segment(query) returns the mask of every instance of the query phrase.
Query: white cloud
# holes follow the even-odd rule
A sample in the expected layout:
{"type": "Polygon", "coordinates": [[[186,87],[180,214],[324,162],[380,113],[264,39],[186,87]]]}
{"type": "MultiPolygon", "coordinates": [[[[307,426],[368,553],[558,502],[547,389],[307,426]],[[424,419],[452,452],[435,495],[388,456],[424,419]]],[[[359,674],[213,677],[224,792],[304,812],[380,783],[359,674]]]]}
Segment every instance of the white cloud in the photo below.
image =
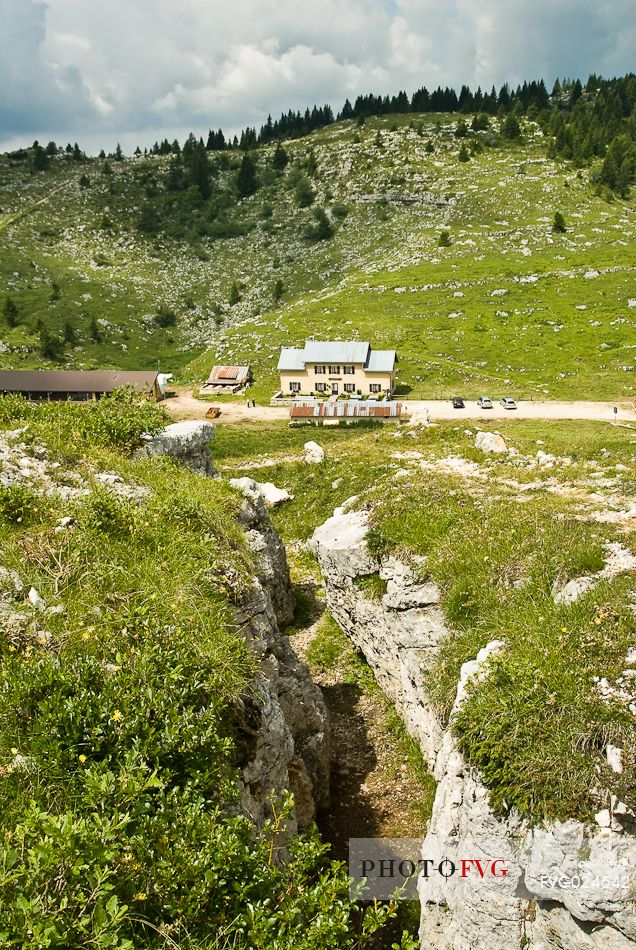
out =
{"type": "Polygon", "coordinates": [[[0,139],[39,137],[79,138],[83,143],[101,140],[109,148],[115,140],[149,142],[164,128],[176,134],[191,127],[199,131],[220,125],[228,129],[261,122],[267,114],[328,101],[338,109],[346,97],[369,91],[391,93],[420,86],[513,83],[542,76],[550,83],[557,75],[619,74],[632,68],[636,55],[636,29],[631,0],[421,0],[239,0],[100,0],[0,0],[0,139]]]}

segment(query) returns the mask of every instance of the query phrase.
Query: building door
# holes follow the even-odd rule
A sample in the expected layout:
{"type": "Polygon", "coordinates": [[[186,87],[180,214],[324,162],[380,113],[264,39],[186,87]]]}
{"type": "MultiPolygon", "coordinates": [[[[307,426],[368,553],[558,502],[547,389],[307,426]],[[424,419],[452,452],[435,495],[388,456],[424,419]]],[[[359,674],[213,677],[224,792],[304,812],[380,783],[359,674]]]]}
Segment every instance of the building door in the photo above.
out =
{"type": "Polygon", "coordinates": [[[339,390],[339,386],[338,383],[331,382],[331,394],[334,395],[338,395],[339,390]]]}

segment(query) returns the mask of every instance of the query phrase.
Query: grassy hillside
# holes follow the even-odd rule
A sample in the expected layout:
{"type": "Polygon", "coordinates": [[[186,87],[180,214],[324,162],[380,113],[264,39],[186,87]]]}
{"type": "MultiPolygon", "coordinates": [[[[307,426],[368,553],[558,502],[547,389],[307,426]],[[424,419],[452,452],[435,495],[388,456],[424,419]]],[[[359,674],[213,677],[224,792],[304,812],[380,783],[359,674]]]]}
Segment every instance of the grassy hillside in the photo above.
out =
{"type": "Polygon", "coordinates": [[[91,947],[125,950],[179,946],[185,950],[359,947],[391,912],[388,906],[361,914],[351,899],[344,867],[325,861],[325,848],[313,833],[291,842],[292,862],[281,868],[272,858],[286,806],[259,833],[238,806],[240,767],[250,755],[239,712],[252,690],[256,658],[237,629],[234,608],[237,596],[253,574],[253,557],[235,520],[243,498],[221,481],[205,479],[169,460],[132,462],[127,452],[145,430],[162,426],[161,411],[109,400],[95,405],[29,405],[18,400],[0,399],[0,527],[3,536],[0,577],[0,948],[91,947]]]}
{"type": "Polygon", "coordinates": [[[148,367],[180,372],[181,381],[199,383],[214,362],[249,362],[256,372],[256,397],[267,398],[277,387],[275,368],[280,344],[300,343],[308,336],[370,339],[374,345],[399,349],[401,390],[413,396],[447,395],[455,389],[474,397],[485,389],[526,397],[617,398],[632,395],[635,340],[634,211],[630,202],[596,198],[584,172],[548,159],[539,127],[527,122],[521,143],[506,143],[492,130],[455,138],[456,117],[378,117],[363,124],[340,123],[285,146],[290,162],[282,173],[272,169],[273,146],[254,151],[260,188],[241,202],[232,196],[239,155],[217,157],[211,203],[218,199],[213,222],[201,222],[201,209],[182,202],[173,237],[164,229],[147,236],[136,229],[145,205],[161,202],[169,159],[156,156],[110,163],[112,174],[103,174],[103,162],[79,164],[56,158],[48,171],[33,175],[25,165],[0,161],[0,279],[21,313],[17,327],[0,326],[2,366],[50,366],[39,347],[42,325],[61,336],[70,320],[77,338],[63,346],[58,365],[148,367]],[[310,242],[303,236],[317,206],[327,209],[335,234],[330,240],[310,242]],[[313,205],[299,208],[297,178],[305,178],[314,194],[313,205]],[[566,233],[551,232],[555,211],[565,215],[566,233]],[[440,232],[449,232],[450,247],[439,247],[440,232]],[[241,300],[228,304],[234,282],[241,300]],[[467,145],[468,162],[458,158],[462,144],[467,145]],[[281,280],[282,298],[276,302],[275,281],[281,280]],[[234,229],[238,237],[218,237],[234,229]]]}

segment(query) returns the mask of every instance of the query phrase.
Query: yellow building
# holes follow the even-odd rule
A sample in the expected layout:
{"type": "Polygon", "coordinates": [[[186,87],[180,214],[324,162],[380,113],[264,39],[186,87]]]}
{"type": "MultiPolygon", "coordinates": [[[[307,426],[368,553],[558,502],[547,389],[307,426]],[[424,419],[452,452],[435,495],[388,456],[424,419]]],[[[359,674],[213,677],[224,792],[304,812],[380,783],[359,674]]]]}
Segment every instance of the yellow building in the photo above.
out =
{"type": "Polygon", "coordinates": [[[306,342],[304,348],[282,348],[278,364],[282,394],[309,394],[333,396],[341,395],[360,396],[391,394],[395,384],[396,352],[391,350],[373,350],[368,342],[324,342],[311,340],[306,342]]]}

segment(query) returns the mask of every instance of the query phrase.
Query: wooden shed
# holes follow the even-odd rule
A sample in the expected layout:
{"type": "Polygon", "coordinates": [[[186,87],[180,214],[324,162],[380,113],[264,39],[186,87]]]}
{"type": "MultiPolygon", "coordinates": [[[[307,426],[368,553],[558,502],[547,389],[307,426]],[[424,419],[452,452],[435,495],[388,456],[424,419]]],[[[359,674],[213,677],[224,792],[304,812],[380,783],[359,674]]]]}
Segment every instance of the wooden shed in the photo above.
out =
{"type": "Polygon", "coordinates": [[[160,399],[162,395],[158,379],[158,373],[153,371],[102,371],[98,370],[86,371],[0,371],[0,393],[5,394],[13,393],[20,394],[31,400],[74,400],[83,401],[97,399],[109,394],[120,388],[131,387],[137,392],[155,400],[160,399]]]}
{"type": "Polygon", "coordinates": [[[252,378],[251,370],[249,366],[214,366],[207,381],[200,390],[201,395],[213,394],[232,393],[238,393],[248,385],[252,378]]]}

